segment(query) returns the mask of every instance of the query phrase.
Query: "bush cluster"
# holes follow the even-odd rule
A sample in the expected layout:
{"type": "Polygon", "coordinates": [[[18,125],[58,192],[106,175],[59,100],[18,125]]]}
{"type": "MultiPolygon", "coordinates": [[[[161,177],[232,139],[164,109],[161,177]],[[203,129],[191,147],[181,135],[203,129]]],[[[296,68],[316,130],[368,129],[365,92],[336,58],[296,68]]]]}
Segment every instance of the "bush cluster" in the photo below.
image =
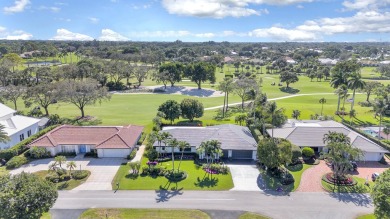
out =
{"type": "Polygon", "coordinates": [[[74,170],[76,171],[72,171],[71,175],[73,179],[79,180],[82,179],[86,178],[88,176],[89,172],[85,170],[74,170]]]}
{"type": "Polygon", "coordinates": [[[50,152],[45,149],[47,148],[39,147],[35,147],[35,146],[31,148],[30,149],[28,152],[28,156],[29,154],[30,158],[36,159],[47,158],[51,157],[51,156],[50,152]]]}
{"type": "Polygon", "coordinates": [[[202,167],[202,169],[211,174],[228,174],[229,170],[229,168],[227,166],[218,164],[213,164],[209,165],[207,164],[203,164],[202,167]]]}
{"type": "Polygon", "coordinates": [[[71,157],[75,157],[76,156],[76,152],[59,152],[61,153],[57,153],[56,156],[60,156],[71,157]]]}
{"type": "Polygon", "coordinates": [[[115,91],[113,90],[118,91],[125,90],[126,88],[126,87],[123,82],[116,82],[116,83],[112,81],[108,82],[106,84],[107,88],[108,86],[109,91],[115,91]]]}
{"type": "Polygon", "coordinates": [[[0,159],[4,159],[8,161],[9,160],[15,156],[19,155],[26,151],[28,149],[27,146],[29,144],[33,141],[50,131],[57,127],[59,125],[52,125],[54,126],[50,126],[42,130],[28,138],[20,142],[14,146],[8,149],[4,150],[0,150],[0,159]]]}
{"type": "Polygon", "coordinates": [[[309,158],[315,155],[314,150],[312,148],[308,147],[304,147],[302,150],[302,155],[309,158]]]}
{"type": "Polygon", "coordinates": [[[372,105],[372,103],[365,101],[363,102],[358,102],[359,105],[363,107],[371,107],[372,105]]]}
{"type": "Polygon", "coordinates": [[[9,169],[13,169],[18,168],[23,165],[28,163],[28,159],[24,156],[23,155],[19,156],[15,156],[9,160],[6,164],[6,168],[9,169]]]}
{"type": "Polygon", "coordinates": [[[141,175],[160,176],[164,176],[164,175],[166,171],[165,167],[161,166],[155,166],[151,165],[149,166],[142,166],[141,171],[141,175]]]}
{"type": "Polygon", "coordinates": [[[282,168],[277,168],[273,169],[269,169],[267,170],[269,175],[276,178],[280,180],[280,182],[284,185],[288,185],[295,182],[295,180],[291,173],[286,169],[282,168]]]}
{"type": "Polygon", "coordinates": [[[184,171],[174,171],[170,170],[172,171],[166,171],[165,173],[165,177],[170,181],[177,182],[183,180],[187,177],[187,173],[184,171]]]}
{"type": "Polygon", "coordinates": [[[96,149],[94,149],[89,152],[85,153],[84,157],[90,157],[97,158],[98,156],[96,149]]]}

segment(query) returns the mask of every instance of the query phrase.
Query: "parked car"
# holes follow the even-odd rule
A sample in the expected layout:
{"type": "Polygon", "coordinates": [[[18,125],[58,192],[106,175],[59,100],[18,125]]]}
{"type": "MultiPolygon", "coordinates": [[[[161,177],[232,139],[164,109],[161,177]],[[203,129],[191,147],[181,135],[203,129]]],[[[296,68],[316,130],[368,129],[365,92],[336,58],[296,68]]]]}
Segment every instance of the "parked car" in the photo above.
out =
{"type": "Polygon", "coordinates": [[[376,180],[379,176],[380,174],[376,172],[377,173],[373,173],[371,177],[372,177],[372,181],[376,181],[376,180]]]}

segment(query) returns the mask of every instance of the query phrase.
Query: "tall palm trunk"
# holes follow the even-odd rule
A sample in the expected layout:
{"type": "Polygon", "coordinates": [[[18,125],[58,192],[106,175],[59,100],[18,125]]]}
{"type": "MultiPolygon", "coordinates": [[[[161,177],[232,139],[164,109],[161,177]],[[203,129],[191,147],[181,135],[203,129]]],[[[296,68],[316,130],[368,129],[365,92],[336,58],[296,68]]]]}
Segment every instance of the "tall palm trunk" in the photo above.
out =
{"type": "Polygon", "coordinates": [[[171,149],[172,155],[172,169],[174,172],[175,167],[174,169],[174,148],[175,147],[171,146],[172,150],[171,149]]]}
{"type": "Polygon", "coordinates": [[[179,173],[180,167],[184,153],[184,149],[183,148],[182,152],[179,164],[178,165],[178,169],[177,169],[179,173]]]}
{"type": "Polygon", "coordinates": [[[340,104],[341,98],[339,93],[338,98],[337,112],[341,111],[340,110],[340,104]]]}
{"type": "Polygon", "coordinates": [[[356,89],[354,89],[353,92],[353,94],[351,106],[351,112],[353,110],[355,99],[355,95],[356,89]]]}
{"type": "Polygon", "coordinates": [[[378,136],[378,140],[381,140],[380,133],[381,133],[382,119],[382,113],[380,113],[380,120],[379,129],[378,136]]]}
{"type": "Polygon", "coordinates": [[[222,109],[223,117],[224,119],[225,116],[225,111],[226,97],[226,93],[228,92],[225,92],[224,98],[223,111],[222,109]]]}
{"type": "Polygon", "coordinates": [[[229,105],[228,107],[229,103],[228,105],[229,97],[229,92],[227,92],[226,99],[226,112],[228,111],[229,105]]]}

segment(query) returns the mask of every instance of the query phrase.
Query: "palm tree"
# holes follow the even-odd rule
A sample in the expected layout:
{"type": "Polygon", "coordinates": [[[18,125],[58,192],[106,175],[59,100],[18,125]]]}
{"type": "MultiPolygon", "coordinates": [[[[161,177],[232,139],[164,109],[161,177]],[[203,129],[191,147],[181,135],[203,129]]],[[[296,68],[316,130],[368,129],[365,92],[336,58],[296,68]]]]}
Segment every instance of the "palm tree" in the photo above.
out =
{"type": "Polygon", "coordinates": [[[271,118],[272,132],[271,137],[273,138],[274,122],[274,114],[278,111],[277,109],[277,105],[275,101],[271,102],[270,101],[267,105],[266,111],[271,114],[271,118]]]}
{"type": "Polygon", "coordinates": [[[54,158],[56,165],[57,165],[61,166],[59,167],[62,168],[62,164],[66,162],[66,157],[64,156],[58,156],[54,158]]]}
{"type": "Polygon", "coordinates": [[[169,146],[171,147],[172,163],[172,171],[174,171],[174,149],[178,147],[179,143],[179,141],[175,138],[173,138],[169,140],[169,146]]]}
{"type": "Polygon", "coordinates": [[[350,138],[346,135],[343,133],[341,133],[333,131],[329,131],[328,133],[324,135],[323,140],[324,144],[337,143],[341,143],[350,144],[351,142],[350,138]]]}
{"type": "MultiPolygon", "coordinates": [[[[347,74],[345,74],[341,72],[337,72],[333,74],[332,79],[330,83],[332,87],[337,89],[338,88],[343,85],[346,85],[347,83],[347,74]]],[[[338,99],[339,97],[338,102],[337,112],[339,112],[340,106],[340,96],[339,94],[338,99]]],[[[338,92],[335,93],[338,94],[338,92]]]]}
{"type": "Polygon", "coordinates": [[[221,144],[219,141],[215,140],[211,140],[203,142],[202,142],[198,149],[197,150],[198,154],[202,154],[205,156],[208,166],[210,166],[210,163],[213,163],[215,158],[218,156],[220,156],[222,153],[221,144]]]}
{"type": "Polygon", "coordinates": [[[5,131],[5,126],[1,124],[0,125],[0,142],[5,143],[9,141],[9,139],[8,135],[5,131]]]}
{"type": "Polygon", "coordinates": [[[235,123],[239,123],[240,127],[244,121],[245,122],[247,118],[247,114],[246,113],[242,113],[238,115],[235,117],[235,123]]]}
{"type": "Polygon", "coordinates": [[[178,171],[180,170],[180,166],[183,158],[184,152],[186,148],[190,148],[191,147],[189,143],[185,141],[179,141],[178,147],[179,147],[182,153],[181,156],[180,161],[178,167],[177,171],[178,169],[178,171]]]}
{"type": "Polygon", "coordinates": [[[352,74],[349,80],[348,81],[348,87],[351,89],[353,89],[353,94],[351,106],[351,111],[353,110],[355,99],[355,95],[356,89],[364,89],[364,88],[366,84],[363,80],[360,73],[356,72],[357,73],[352,74]]]}
{"type": "MultiPolygon", "coordinates": [[[[389,102],[387,98],[377,98],[374,104],[374,109],[377,116],[379,113],[380,118],[379,131],[378,133],[381,133],[382,119],[383,115],[385,112],[390,106],[390,100],[389,102]]],[[[380,141],[380,134],[378,134],[378,138],[380,141]]]]}
{"type": "Polygon", "coordinates": [[[75,162],[76,161],[71,161],[66,164],[66,165],[70,172],[71,175],[72,171],[73,170],[77,167],[77,166],[75,162]]]}
{"type": "Polygon", "coordinates": [[[301,111],[297,110],[293,110],[292,115],[293,118],[297,120],[298,120],[299,116],[300,118],[301,111]]]}
{"type": "Polygon", "coordinates": [[[224,98],[224,103],[222,113],[223,113],[223,117],[225,117],[225,112],[227,111],[228,107],[227,108],[228,103],[228,99],[229,91],[230,93],[233,89],[233,82],[232,78],[228,77],[229,78],[224,78],[224,80],[220,82],[219,87],[218,85],[218,90],[219,90],[225,93],[224,98]]]}
{"type": "Polygon", "coordinates": [[[349,111],[350,123],[351,127],[352,126],[353,118],[356,117],[356,110],[353,109],[349,111]]]}
{"type": "Polygon", "coordinates": [[[320,104],[322,104],[321,115],[322,117],[323,113],[323,105],[326,103],[326,99],[325,98],[321,98],[319,101],[320,104]]]}

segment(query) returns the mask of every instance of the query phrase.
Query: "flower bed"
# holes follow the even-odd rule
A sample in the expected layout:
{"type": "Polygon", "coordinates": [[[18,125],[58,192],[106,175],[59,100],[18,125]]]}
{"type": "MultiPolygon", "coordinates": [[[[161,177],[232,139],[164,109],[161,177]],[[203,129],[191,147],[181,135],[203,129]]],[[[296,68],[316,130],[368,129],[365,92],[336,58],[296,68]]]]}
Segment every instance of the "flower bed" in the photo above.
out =
{"type": "Polygon", "coordinates": [[[213,164],[209,165],[207,164],[203,164],[202,167],[202,169],[206,172],[210,174],[228,174],[229,170],[227,166],[218,164],[213,164]]]}
{"type": "Polygon", "coordinates": [[[322,178],[324,181],[333,185],[351,186],[353,186],[357,184],[357,182],[350,176],[348,176],[344,178],[338,180],[334,177],[333,173],[326,173],[322,178]]]}

